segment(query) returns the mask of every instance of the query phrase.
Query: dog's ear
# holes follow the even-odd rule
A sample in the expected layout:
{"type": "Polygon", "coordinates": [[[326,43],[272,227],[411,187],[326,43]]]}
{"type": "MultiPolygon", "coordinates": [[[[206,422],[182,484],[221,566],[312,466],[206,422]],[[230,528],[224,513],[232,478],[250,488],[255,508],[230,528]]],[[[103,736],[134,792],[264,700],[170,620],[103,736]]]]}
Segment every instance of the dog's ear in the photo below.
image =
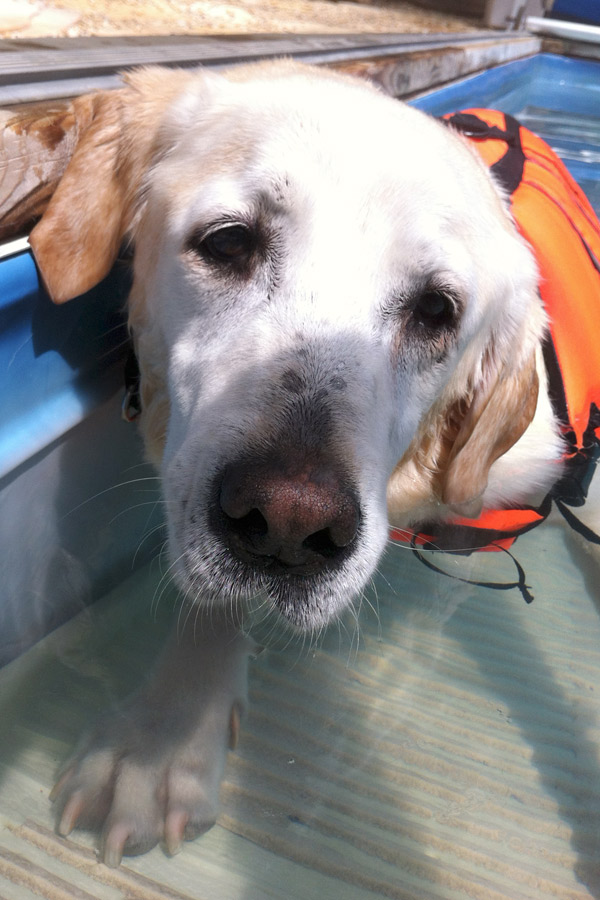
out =
{"type": "Polygon", "coordinates": [[[477,518],[482,510],[482,499],[493,463],[509,450],[525,432],[535,413],[539,388],[534,352],[517,370],[492,363],[493,354],[487,355],[476,377],[469,378],[459,392],[452,399],[440,400],[425,418],[408,450],[396,466],[389,480],[387,490],[389,520],[393,524],[404,525],[408,519],[431,514],[432,504],[442,502],[458,515],[468,518],[477,518]]]}
{"type": "Polygon", "coordinates": [[[125,88],[83,96],[74,102],[85,109],[85,115],[80,117],[81,127],[71,158],[42,218],[30,233],[30,243],[48,293],[54,302],[60,304],[92,288],[111,270],[123,239],[131,227],[142,179],[158,150],[157,141],[164,112],[187,80],[191,77],[190,73],[150,67],[128,75],[125,88]]]}
{"type": "Polygon", "coordinates": [[[496,378],[485,380],[474,388],[473,395],[462,416],[456,417],[453,429],[453,438],[449,445],[449,451],[441,467],[439,474],[442,501],[458,514],[472,518],[478,517],[482,508],[482,496],[487,486],[490,468],[494,462],[511,448],[523,434],[535,415],[539,386],[534,353],[529,360],[517,371],[507,375],[502,372],[496,378]]]}
{"type": "Polygon", "coordinates": [[[122,173],[119,168],[121,91],[100,93],[84,99],[90,104],[89,114],[79,136],[74,152],[41,220],[31,232],[30,243],[47,290],[54,302],[62,303],[90,289],[108,273],[115,259],[124,233],[126,192],[122,173]]]}

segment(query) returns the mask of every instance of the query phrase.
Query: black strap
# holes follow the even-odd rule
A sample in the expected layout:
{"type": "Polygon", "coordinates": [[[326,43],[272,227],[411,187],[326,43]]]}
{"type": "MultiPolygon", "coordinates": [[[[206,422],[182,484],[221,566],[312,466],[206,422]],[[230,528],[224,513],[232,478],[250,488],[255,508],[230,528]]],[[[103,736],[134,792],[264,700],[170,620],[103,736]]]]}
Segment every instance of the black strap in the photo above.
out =
{"type": "Polygon", "coordinates": [[[581,233],[578,232],[581,240],[588,255],[593,266],[600,275],[600,262],[597,258],[588,244],[581,233]]]}
{"type": "Polygon", "coordinates": [[[516,190],[522,180],[525,161],[525,156],[521,142],[519,122],[511,115],[504,113],[505,129],[490,125],[486,122],[473,114],[465,113],[458,113],[442,121],[454,127],[466,136],[476,140],[499,139],[506,143],[507,149],[504,155],[490,167],[490,171],[510,195],[516,190]]]}
{"type": "Polygon", "coordinates": [[[138,363],[132,341],[126,361],[124,370],[125,392],[122,403],[122,416],[126,421],[131,422],[141,414],[142,408],[140,392],[140,381],[141,377],[138,363]]]}
{"type": "Polygon", "coordinates": [[[551,335],[547,334],[546,338],[543,342],[542,347],[544,362],[548,379],[548,391],[554,414],[561,424],[563,431],[563,436],[572,449],[576,450],[576,438],[570,424],[565,389],[559,362],[551,335]]]}
{"type": "MultiPolygon", "coordinates": [[[[507,142],[510,139],[507,131],[496,126],[491,125],[472,113],[458,112],[447,118],[443,118],[443,123],[451,125],[464,134],[469,137],[484,139],[494,138],[503,140],[507,142]]],[[[513,118],[512,122],[517,122],[513,118]]]]}
{"type": "Polygon", "coordinates": [[[555,502],[557,507],[569,525],[579,534],[590,543],[600,545],[600,536],[578,519],[574,514],[561,500],[557,499],[555,502]]]}
{"type": "Polygon", "coordinates": [[[504,583],[498,582],[486,582],[473,580],[461,577],[448,572],[438,567],[428,559],[417,549],[416,540],[417,536],[413,535],[411,539],[411,548],[414,555],[428,568],[435,572],[464,583],[495,590],[509,590],[514,588],[518,589],[526,603],[531,603],[534,598],[526,582],[525,573],[521,565],[508,549],[498,546],[498,549],[507,554],[515,564],[518,575],[518,581],[504,583]]]}

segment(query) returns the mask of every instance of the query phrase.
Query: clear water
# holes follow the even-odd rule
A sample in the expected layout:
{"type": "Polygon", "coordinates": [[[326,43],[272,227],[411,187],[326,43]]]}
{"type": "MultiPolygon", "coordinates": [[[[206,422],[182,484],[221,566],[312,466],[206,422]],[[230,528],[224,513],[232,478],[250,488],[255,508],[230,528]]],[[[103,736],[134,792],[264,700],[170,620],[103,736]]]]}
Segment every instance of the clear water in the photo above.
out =
{"type": "MultiPolygon", "coordinates": [[[[251,665],[251,711],[238,749],[231,755],[222,794],[222,816],[214,829],[170,860],[158,848],[116,873],[94,863],[92,837],[78,832],[69,843],[54,837],[48,795],[57,768],[82,731],[103,709],[125,694],[149,665],[176,608],[168,595],[151,611],[160,578],[157,563],[146,567],[4,669],[0,677],[3,731],[0,772],[3,822],[0,847],[81,888],[93,897],[146,896],[142,875],[179,896],[217,900],[277,898],[432,898],[597,898],[600,894],[600,626],[597,602],[597,569],[579,548],[567,545],[563,529],[549,525],[520,539],[517,554],[536,599],[528,607],[516,591],[492,591],[433,575],[403,547],[392,545],[369,598],[376,610],[365,607],[357,625],[351,616],[310,652],[295,645],[265,653],[251,665]],[[127,894],[129,872],[135,873],[140,894],[127,894]]],[[[470,558],[444,558],[443,564],[456,576],[505,582],[514,580],[514,564],[496,553],[470,558]]],[[[0,864],[0,896],[30,897],[24,888],[10,892],[0,864]]]]}
{"type": "Polygon", "coordinates": [[[519,118],[522,123],[545,139],[555,150],[562,159],[585,192],[598,214],[600,214],[600,105],[597,111],[597,117],[575,113],[564,112],[535,106],[526,106],[519,114],[519,118]]]}
{"type": "MultiPolygon", "coordinates": [[[[238,749],[230,755],[218,825],[171,860],[158,848],[114,871],[96,863],[93,836],[77,831],[68,842],[55,836],[48,794],[59,766],[89,723],[131,689],[151,663],[166,629],[178,614],[177,600],[163,585],[156,506],[148,473],[139,468],[139,447],[115,428],[110,447],[124,447],[118,462],[106,460],[82,424],[62,447],[54,448],[1,489],[9,499],[12,533],[21,529],[2,562],[6,600],[10,561],[35,574],[28,593],[12,594],[14,619],[35,621],[50,584],[58,595],[75,594],[110,566],[114,587],[0,670],[0,897],[4,900],[47,898],[192,898],[196,900],[370,900],[379,896],[399,900],[587,900],[600,898],[600,602],[597,559],[558,523],[549,523],[520,538],[514,549],[536,600],[526,606],[517,590],[491,590],[455,579],[507,583],[515,580],[515,565],[504,553],[435,558],[455,578],[433,574],[404,547],[392,544],[357,619],[350,614],[312,649],[280,639],[251,665],[251,710],[238,749]],[[74,455],[104,474],[93,490],[82,473],[77,473],[78,491],[72,485],[74,455]],[[68,549],[66,556],[41,552],[50,543],[68,549]],[[132,561],[143,564],[126,576],[132,561]]],[[[568,115],[534,103],[521,105],[528,121],[570,154],[571,165],[598,165],[600,125],[572,109],[568,115]]],[[[103,427],[118,416],[116,399],[98,413],[103,427]]]]}

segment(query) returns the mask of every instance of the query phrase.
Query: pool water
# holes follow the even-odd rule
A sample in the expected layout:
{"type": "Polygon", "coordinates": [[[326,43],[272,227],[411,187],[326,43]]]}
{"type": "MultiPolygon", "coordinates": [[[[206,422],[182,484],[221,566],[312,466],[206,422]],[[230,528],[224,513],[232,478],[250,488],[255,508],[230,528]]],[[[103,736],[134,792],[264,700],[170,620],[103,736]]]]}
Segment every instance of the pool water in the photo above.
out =
{"type": "MultiPolygon", "coordinates": [[[[381,896],[398,900],[519,900],[600,898],[600,630],[598,568],[593,556],[559,523],[549,523],[521,537],[513,548],[535,599],[527,606],[517,590],[494,590],[456,579],[506,584],[515,581],[515,564],[506,554],[435,557],[449,575],[435,575],[404,546],[392,543],[363,605],[309,649],[275,634],[273,647],[251,663],[251,707],[237,750],[230,754],[217,826],[169,860],[159,847],[113,871],[96,862],[94,836],[76,831],[68,841],[56,836],[48,795],[57,770],[84,729],[103,711],[125,696],[151,664],[166,630],[179,614],[177,597],[166,585],[159,498],[131,427],[118,421],[118,396],[107,387],[99,403],[64,437],[22,464],[0,484],[14,534],[2,570],[15,561],[32,575],[15,586],[7,578],[5,664],[0,674],[0,896],[5,900],[47,898],[192,898],[196,900],[370,900],[381,896]],[[46,617],[46,596],[70,598],[58,622],[46,617]],[[60,625],[39,641],[39,628],[60,625]],[[112,456],[96,436],[107,433],[112,456]]],[[[593,81],[586,63],[540,58],[511,75],[496,70],[419,102],[437,113],[468,105],[502,105],[549,138],[582,181],[600,182],[599,104],[585,111],[581,94],[600,91],[598,67],[593,81]],[[568,77],[578,96],[564,114],[547,84],[568,77]]]]}
{"type": "Polygon", "coordinates": [[[415,105],[435,115],[473,106],[484,106],[500,109],[515,116],[521,123],[537,133],[553,147],[585,192],[596,210],[600,215],[600,72],[598,63],[540,54],[534,58],[505,65],[437,91],[415,101],[415,105]]]}
{"type": "MultiPolygon", "coordinates": [[[[357,623],[350,617],[309,652],[296,645],[261,654],[251,668],[251,710],[237,751],[231,754],[222,793],[222,814],[216,827],[169,861],[158,848],[116,872],[94,862],[93,837],[77,832],[69,842],[55,836],[48,795],[56,770],[80,734],[101,711],[124,696],[150,663],[177,608],[173,595],[161,596],[159,564],[151,563],[8,666],[1,675],[2,760],[2,850],[28,862],[48,886],[55,875],[95,897],[146,897],[143,879],[150,878],[157,896],[230,900],[234,898],[419,898],[587,898],[600,896],[600,619],[591,588],[597,575],[582,553],[565,545],[564,530],[549,525],[520,538],[517,552],[536,600],[528,607],[516,591],[498,592],[434,576],[402,546],[391,545],[369,601],[357,623]]],[[[513,563],[497,554],[480,554],[470,559],[445,558],[448,570],[455,575],[504,582],[514,580],[513,563]]],[[[9,891],[0,862],[0,896],[30,897],[23,885],[9,891]]]]}

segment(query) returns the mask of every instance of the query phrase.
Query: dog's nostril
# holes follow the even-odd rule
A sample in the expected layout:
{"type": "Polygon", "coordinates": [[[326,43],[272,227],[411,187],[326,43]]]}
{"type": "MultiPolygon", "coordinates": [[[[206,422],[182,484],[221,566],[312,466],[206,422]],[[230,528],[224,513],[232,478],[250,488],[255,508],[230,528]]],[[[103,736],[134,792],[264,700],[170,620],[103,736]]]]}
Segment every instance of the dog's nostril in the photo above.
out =
{"type": "Polygon", "coordinates": [[[303,547],[321,556],[326,559],[335,557],[339,552],[343,545],[337,544],[333,539],[329,529],[325,528],[318,531],[308,536],[302,543],[303,547]]]}
{"type": "Polygon", "coordinates": [[[246,515],[239,517],[234,517],[226,514],[230,530],[235,533],[241,536],[246,536],[250,538],[260,538],[266,536],[268,532],[268,525],[266,519],[258,509],[252,508],[246,515]]]}

